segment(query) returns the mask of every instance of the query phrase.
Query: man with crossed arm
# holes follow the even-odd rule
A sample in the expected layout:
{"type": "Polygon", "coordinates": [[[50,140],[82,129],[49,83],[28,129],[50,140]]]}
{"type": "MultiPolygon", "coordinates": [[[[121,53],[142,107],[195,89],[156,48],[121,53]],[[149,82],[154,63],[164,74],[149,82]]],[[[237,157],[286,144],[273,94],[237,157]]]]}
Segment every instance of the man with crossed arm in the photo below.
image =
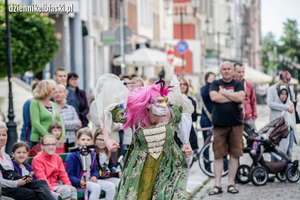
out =
{"type": "Polygon", "coordinates": [[[234,79],[235,72],[232,63],[228,62],[223,62],[220,71],[223,78],[213,82],[210,89],[210,97],[213,103],[212,117],[214,142],[213,143],[213,149],[215,158],[214,163],[215,185],[209,193],[209,195],[214,195],[222,193],[221,178],[223,167],[223,157],[230,153],[228,182],[227,192],[234,194],[239,192],[235,185],[235,177],[237,170],[239,157],[243,155],[243,142],[242,138],[243,134],[243,125],[241,104],[243,103],[245,96],[244,87],[241,81],[234,79]]]}

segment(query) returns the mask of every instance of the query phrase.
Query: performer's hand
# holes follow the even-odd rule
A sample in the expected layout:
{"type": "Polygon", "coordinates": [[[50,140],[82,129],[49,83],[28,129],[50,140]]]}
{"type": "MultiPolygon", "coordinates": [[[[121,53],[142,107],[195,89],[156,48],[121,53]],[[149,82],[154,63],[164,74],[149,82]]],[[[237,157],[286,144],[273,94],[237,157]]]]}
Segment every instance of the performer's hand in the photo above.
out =
{"type": "Polygon", "coordinates": [[[119,131],[120,130],[123,128],[123,124],[121,123],[117,123],[117,127],[119,131]]]}
{"type": "Polygon", "coordinates": [[[103,116],[103,125],[104,141],[106,146],[110,152],[116,152],[118,150],[119,146],[119,144],[115,141],[111,139],[110,140],[109,134],[106,127],[106,122],[104,114],[103,116]]]}
{"type": "Polygon", "coordinates": [[[186,157],[187,157],[191,156],[192,152],[192,150],[191,146],[189,142],[188,142],[182,146],[182,150],[185,156],[186,157]]]}
{"type": "Polygon", "coordinates": [[[119,146],[119,144],[115,141],[109,138],[106,138],[105,140],[105,144],[109,151],[112,152],[116,152],[118,150],[119,146]]]}

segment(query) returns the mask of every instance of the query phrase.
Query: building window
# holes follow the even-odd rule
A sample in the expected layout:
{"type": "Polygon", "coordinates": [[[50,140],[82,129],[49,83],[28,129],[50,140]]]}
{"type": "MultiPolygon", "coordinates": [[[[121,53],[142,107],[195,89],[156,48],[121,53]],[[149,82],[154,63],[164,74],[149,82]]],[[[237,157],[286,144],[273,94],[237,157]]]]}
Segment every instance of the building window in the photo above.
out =
{"type": "Polygon", "coordinates": [[[120,19],[120,1],[119,0],[115,0],[115,19],[120,19]]]}
{"type": "Polygon", "coordinates": [[[116,19],[120,19],[120,0],[109,0],[109,7],[110,15],[109,13],[110,18],[116,19]]]}
{"type": "Polygon", "coordinates": [[[98,0],[93,0],[92,3],[92,8],[93,6],[92,10],[93,8],[93,13],[91,13],[95,16],[97,16],[98,8],[98,0]]]}
{"type": "Polygon", "coordinates": [[[149,27],[148,26],[152,27],[153,25],[153,1],[151,0],[144,0],[139,2],[140,18],[140,25],[149,27]]]}
{"type": "Polygon", "coordinates": [[[110,15],[109,13],[110,18],[113,18],[114,10],[114,0],[110,0],[109,3],[110,1],[109,5],[109,9],[110,15]]]}

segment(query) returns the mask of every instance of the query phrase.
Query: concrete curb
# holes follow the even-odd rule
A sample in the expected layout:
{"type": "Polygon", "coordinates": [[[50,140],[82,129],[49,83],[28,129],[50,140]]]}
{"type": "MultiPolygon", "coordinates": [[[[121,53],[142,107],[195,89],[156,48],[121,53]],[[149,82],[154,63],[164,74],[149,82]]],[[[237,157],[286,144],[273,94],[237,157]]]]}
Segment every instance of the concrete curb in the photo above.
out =
{"type": "MultiPolygon", "coordinates": [[[[202,183],[197,189],[193,191],[193,192],[189,198],[189,200],[191,200],[195,198],[197,194],[201,192],[201,190],[212,180],[210,177],[208,178],[204,181],[202,183]]],[[[204,198],[203,194],[201,197],[200,195],[200,199],[203,199],[204,198]]]]}

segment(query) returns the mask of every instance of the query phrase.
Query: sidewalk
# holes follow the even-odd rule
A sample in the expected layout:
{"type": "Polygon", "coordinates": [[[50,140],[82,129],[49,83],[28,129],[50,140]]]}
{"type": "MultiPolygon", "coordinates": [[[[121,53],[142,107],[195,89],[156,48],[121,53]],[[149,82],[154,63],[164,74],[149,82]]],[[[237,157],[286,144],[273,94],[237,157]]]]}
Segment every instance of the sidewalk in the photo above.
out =
{"type": "MultiPolygon", "coordinates": [[[[258,187],[251,184],[253,183],[249,183],[245,185],[237,185],[239,190],[239,194],[234,195],[227,193],[227,177],[222,178],[223,184],[223,194],[216,196],[209,196],[208,193],[210,189],[214,186],[214,179],[208,179],[208,177],[202,173],[197,163],[195,163],[190,170],[187,185],[187,189],[189,192],[193,192],[202,185],[204,185],[200,192],[196,195],[194,199],[200,200],[198,199],[229,200],[246,200],[250,199],[263,200],[270,200],[268,199],[277,200],[287,199],[292,200],[298,200],[300,195],[300,188],[298,183],[281,183],[276,180],[274,183],[268,183],[264,186],[258,187]]],[[[257,130],[261,128],[269,122],[269,110],[266,105],[260,106],[259,104],[258,109],[258,114],[259,118],[256,120],[256,124],[257,130]]],[[[300,148],[299,144],[294,146],[293,159],[296,160],[300,160],[300,148]]],[[[248,163],[251,161],[249,155],[245,154],[241,159],[241,163],[248,163]]],[[[298,140],[299,138],[300,126],[298,126],[296,132],[296,136],[298,140]]],[[[199,145],[202,146],[202,138],[199,138],[199,145]]]]}

